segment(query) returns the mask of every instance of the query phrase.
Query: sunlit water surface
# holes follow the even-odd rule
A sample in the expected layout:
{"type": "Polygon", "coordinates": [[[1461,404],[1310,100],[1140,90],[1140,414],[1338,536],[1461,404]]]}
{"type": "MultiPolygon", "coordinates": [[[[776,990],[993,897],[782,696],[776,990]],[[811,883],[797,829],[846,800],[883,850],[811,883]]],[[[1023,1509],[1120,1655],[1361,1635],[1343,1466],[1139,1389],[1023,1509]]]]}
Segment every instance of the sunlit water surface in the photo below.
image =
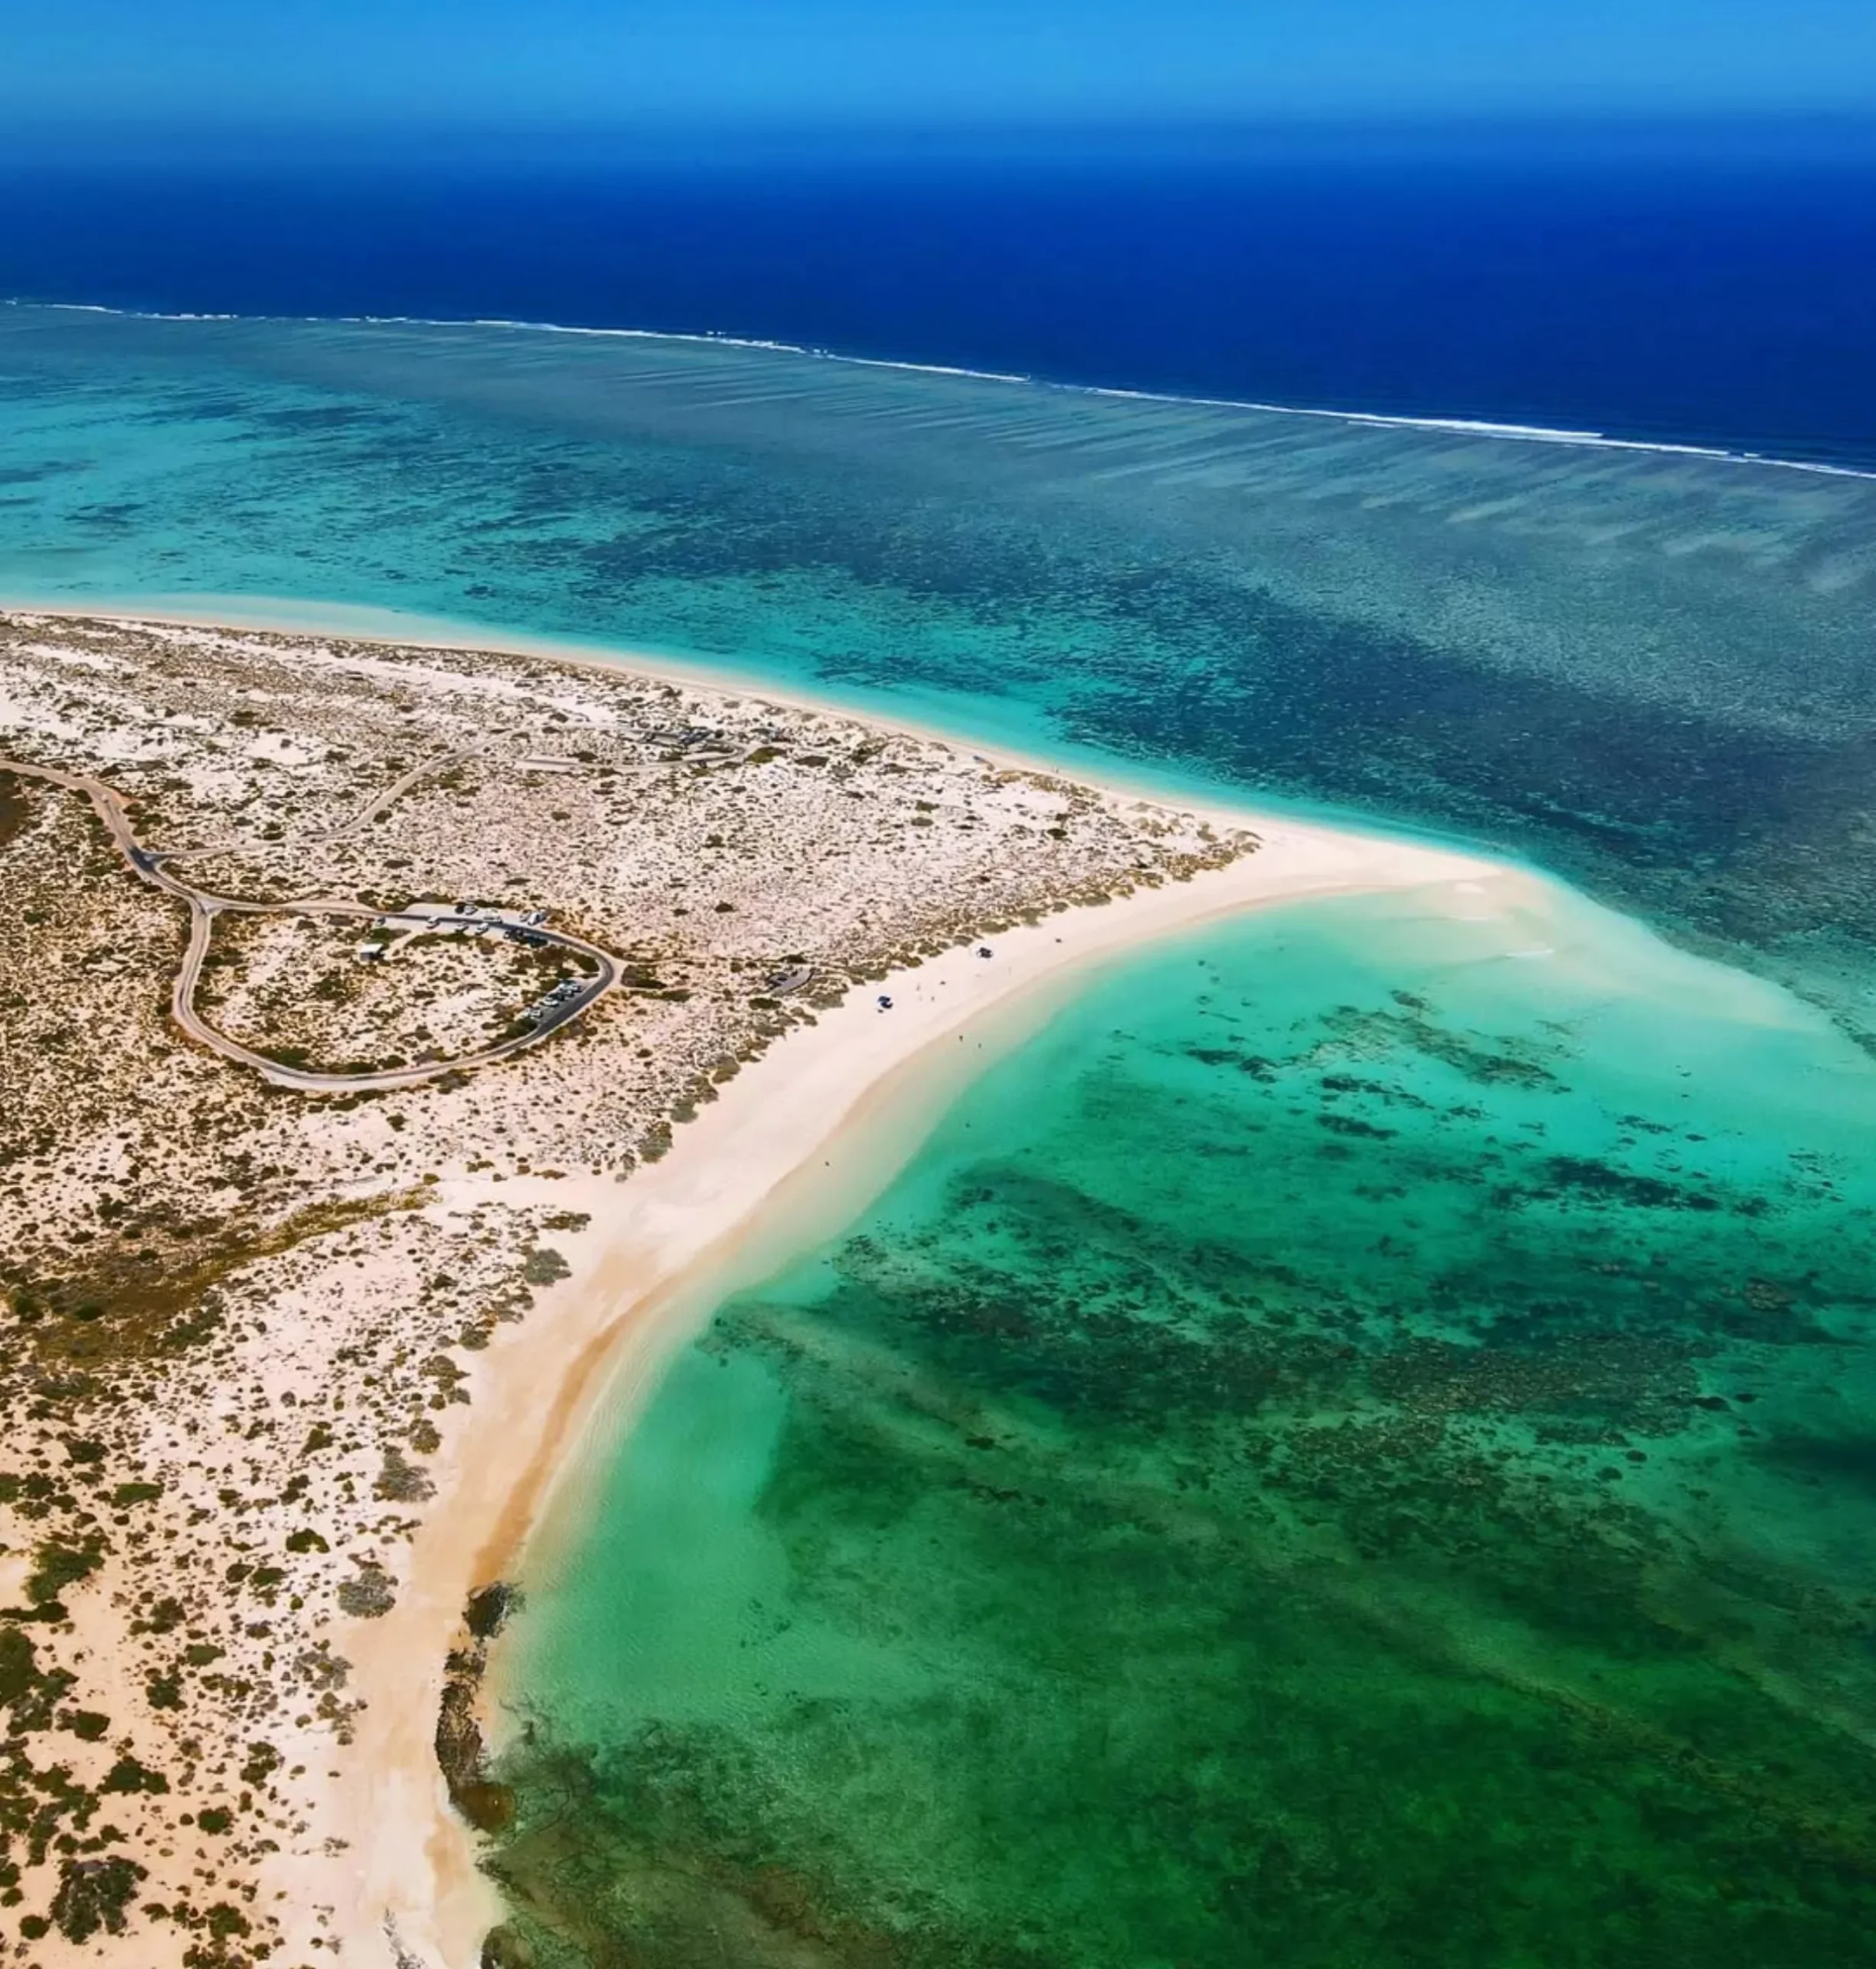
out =
{"type": "Polygon", "coordinates": [[[1242,1965],[1801,1965],[1876,1961],[1876,1670],[1868,1553],[1876,1548],[1876,1188],[1866,1145],[1873,1069],[1827,1024],[1764,986],[1671,953],[1628,924],[1564,899],[1551,915],[1455,922],[1405,898],[1298,907],[1247,921],[1118,969],[965,1094],[901,1180],[848,1234],[725,1307],[677,1365],[611,1468],[575,1562],[538,1581],[505,1657],[518,1709],[501,1767],[521,1807],[498,1864],[538,1961],[963,1969],[1242,1969],[1242,1965]]]}
{"type": "Polygon", "coordinates": [[[705,344],[418,325],[162,321],[0,309],[0,596],[68,603],[326,604],[672,652],[1094,765],[1433,828],[1538,860],[1678,938],[1798,985],[1820,1010],[1655,946],[1632,925],[1564,901],[1554,922],[1455,925],[1394,901],[1287,910],[1121,970],[967,1094],[891,1194],[838,1244],[721,1311],[623,1448],[575,1569],[537,1588],[504,1670],[530,1722],[505,1755],[521,1814],[497,1861],[540,1961],[863,1969],[1241,1969],[1241,1965],[1783,1965],[1876,1961],[1870,1553],[1876,1546],[1869,1127],[1876,888],[1868,878],[1876,483],[1851,475],[1068,391],[705,344]]]}
{"type": "Polygon", "coordinates": [[[1869,626],[1876,601],[1876,478],[1656,450],[1622,450],[1081,391],[828,360],[786,350],[482,325],[180,320],[0,307],[0,597],[312,600],[676,652],[1089,761],[1415,823],[1522,852],[1677,932],[1744,955],[1876,1028],[1876,890],[1864,868],[1876,712],[1869,626]]]}

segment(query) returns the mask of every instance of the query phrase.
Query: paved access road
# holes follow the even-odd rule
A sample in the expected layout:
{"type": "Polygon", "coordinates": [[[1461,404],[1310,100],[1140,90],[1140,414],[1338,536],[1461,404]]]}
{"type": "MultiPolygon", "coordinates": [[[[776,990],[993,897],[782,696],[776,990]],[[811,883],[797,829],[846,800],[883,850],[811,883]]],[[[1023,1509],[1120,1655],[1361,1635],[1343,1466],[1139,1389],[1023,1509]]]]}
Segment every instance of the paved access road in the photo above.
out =
{"type": "MultiPolygon", "coordinates": [[[[329,1093],[412,1088],[449,1074],[487,1066],[527,1051],[578,1016],[618,984],[621,961],[582,938],[541,925],[531,926],[531,934],[585,958],[596,968],[596,975],[584,988],[551,1011],[528,1032],[468,1055],[373,1072],[328,1073],[291,1067],[245,1046],[212,1025],[198,1012],[195,1002],[216,917],[223,913],[325,916],[375,922],[388,912],[342,898],[312,897],[284,902],[263,902],[213,895],[183,881],[165,865],[173,858],[144,846],[137,839],[122,798],[103,781],[0,756],[0,769],[83,794],[88,798],[129,867],[140,878],[187,905],[190,918],[188,944],[172,987],[171,1008],[175,1023],[188,1038],[222,1057],[251,1068],[274,1084],[308,1092],[329,1093]]],[[[450,762],[448,756],[416,769],[381,793],[338,831],[346,832],[372,817],[425,773],[450,762]]],[[[438,928],[486,927],[485,920],[449,915],[434,918],[438,928]]]]}

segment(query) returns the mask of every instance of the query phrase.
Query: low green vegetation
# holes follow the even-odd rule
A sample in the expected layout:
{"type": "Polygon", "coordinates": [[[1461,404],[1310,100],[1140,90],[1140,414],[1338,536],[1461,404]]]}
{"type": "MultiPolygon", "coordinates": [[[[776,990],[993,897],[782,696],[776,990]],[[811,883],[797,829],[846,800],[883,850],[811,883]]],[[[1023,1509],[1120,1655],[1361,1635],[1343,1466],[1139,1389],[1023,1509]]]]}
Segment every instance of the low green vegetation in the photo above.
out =
{"type": "Polygon", "coordinates": [[[4,850],[11,841],[25,830],[31,817],[32,810],[24,781],[15,773],[0,769],[0,850],[4,850]]]}

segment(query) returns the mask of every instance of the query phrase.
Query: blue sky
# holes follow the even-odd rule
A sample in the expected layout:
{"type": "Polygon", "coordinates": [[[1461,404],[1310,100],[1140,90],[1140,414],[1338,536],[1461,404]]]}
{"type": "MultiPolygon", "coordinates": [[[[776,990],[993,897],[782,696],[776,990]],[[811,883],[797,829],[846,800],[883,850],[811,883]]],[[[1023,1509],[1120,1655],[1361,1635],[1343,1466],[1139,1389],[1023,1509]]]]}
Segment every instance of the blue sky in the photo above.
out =
{"type": "Polygon", "coordinates": [[[1368,116],[1876,108],[1876,0],[8,0],[0,14],[0,115],[44,128],[206,120],[232,124],[604,126],[709,123],[1025,122],[1368,116]]]}

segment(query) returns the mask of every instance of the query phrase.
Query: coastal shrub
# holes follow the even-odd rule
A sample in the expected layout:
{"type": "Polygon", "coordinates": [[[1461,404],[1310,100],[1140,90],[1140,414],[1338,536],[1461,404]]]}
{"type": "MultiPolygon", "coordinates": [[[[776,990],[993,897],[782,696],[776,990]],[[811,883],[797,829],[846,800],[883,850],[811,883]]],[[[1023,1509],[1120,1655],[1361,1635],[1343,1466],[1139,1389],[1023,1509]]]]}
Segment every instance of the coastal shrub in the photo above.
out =
{"type": "Polygon", "coordinates": [[[342,1611],[355,1618],[376,1618],[389,1612],[395,1604],[395,1593],[390,1578],[382,1567],[366,1561],[352,1578],[341,1583],[335,1594],[342,1611]]]}
{"type": "Polygon", "coordinates": [[[545,1286],[571,1276],[571,1268],[559,1251],[548,1247],[536,1247],[526,1254],[522,1268],[522,1278],[531,1286],[545,1286]]]}
{"type": "Polygon", "coordinates": [[[168,1780],[163,1774],[147,1768],[134,1757],[126,1755],[118,1759],[99,1787],[103,1793],[135,1795],[142,1792],[154,1795],[165,1794],[169,1791],[168,1780]]]}
{"type": "Polygon", "coordinates": [[[41,1545],[35,1555],[35,1568],[26,1583],[27,1599],[36,1606],[46,1606],[60,1599],[64,1588],[79,1583],[97,1570],[102,1562],[102,1547],[94,1540],[80,1548],[62,1545],[52,1540],[41,1545]]]}
{"type": "Polygon", "coordinates": [[[156,1601],[145,1621],[133,1624],[132,1632],[145,1631],[159,1634],[172,1631],[183,1623],[186,1618],[186,1611],[181,1601],[173,1598],[165,1598],[156,1601]]]}
{"type": "Polygon", "coordinates": [[[374,1485],[374,1495],[384,1501],[409,1503],[424,1502],[435,1494],[435,1483],[421,1468],[408,1462],[398,1447],[394,1444],[384,1450],[382,1467],[374,1485]]]}
{"type": "MultiPolygon", "coordinates": [[[[252,1925],[239,1911],[227,1903],[216,1903],[206,1911],[205,1921],[210,1934],[218,1941],[238,1935],[245,1935],[252,1932],[252,1925]]],[[[194,1961],[197,1953],[192,1950],[190,1961],[194,1961]]]]}
{"type": "Polygon", "coordinates": [[[16,1627],[0,1627],[0,1708],[10,1705],[32,1688],[36,1679],[35,1651],[31,1640],[16,1627]]]}
{"type": "Polygon", "coordinates": [[[242,1782],[251,1787],[258,1787],[282,1765],[283,1760],[280,1754],[272,1744],[263,1741],[249,1744],[249,1755],[240,1773],[242,1782]]]}
{"type": "Polygon", "coordinates": [[[62,1863],[60,1884],[51,1909],[52,1919],[66,1939],[77,1944],[88,1941],[102,1928],[113,1934],[122,1933],[125,1926],[125,1910],[146,1873],[145,1867],[121,1855],[107,1859],[66,1859],[62,1863]]]}

